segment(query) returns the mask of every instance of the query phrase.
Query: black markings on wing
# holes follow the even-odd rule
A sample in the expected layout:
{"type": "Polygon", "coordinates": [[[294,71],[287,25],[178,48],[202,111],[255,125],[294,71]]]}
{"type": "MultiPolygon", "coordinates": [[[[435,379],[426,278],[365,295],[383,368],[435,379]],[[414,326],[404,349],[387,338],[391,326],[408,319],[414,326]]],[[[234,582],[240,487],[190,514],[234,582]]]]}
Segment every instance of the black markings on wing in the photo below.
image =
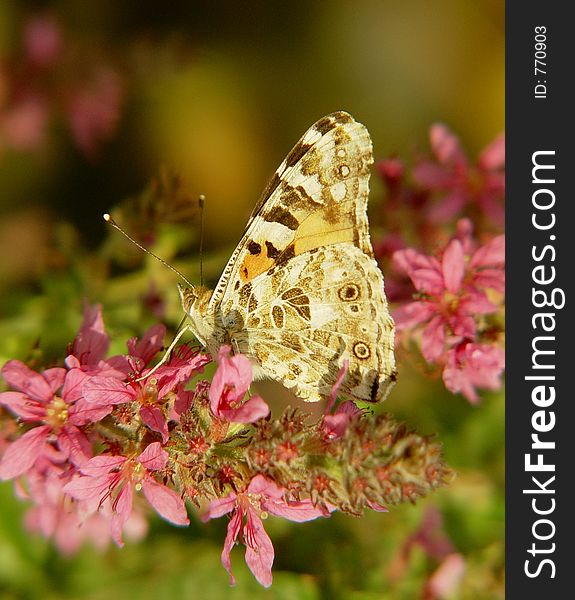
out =
{"type": "Polygon", "coordinates": [[[272,259],[276,259],[280,254],[280,251],[274,246],[272,242],[266,240],[265,244],[267,249],[267,256],[272,259]]]}
{"type": "MultiPolygon", "coordinates": [[[[261,245],[264,241],[257,234],[258,228],[266,222],[278,222],[293,232],[295,242],[296,230],[300,230],[299,240],[311,239],[313,235],[305,235],[301,228],[302,223],[286,207],[292,206],[289,194],[294,194],[293,201],[301,204],[306,213],[315,202],[320,210],[324,205],[320,202],[316,202],[306,191],[303,184],[309,179],[317,176],[319,171],[311,167],[313,160],[308,167],[311,173],[295,187],[290,185],[290,181],[296,173],[301,174],[297,167],[312,149],[320,156],[324,154],[323,148],[333,143],[345,151],[347,143],[360,143],[357,135],[361,135],[368,148],[366,166],[371,164],[369,150],[371,143],[367,131],[348,114],[340,111],[322,118],[307,131],[289,154],[269,183],[256,206],[248,223],[242,239],[232,254],[212,295],[209,306],[213,308],[227,296],[227,290],[231,280],[236,278],[236,274],[241,267],[238,262],[248,251],[253,257],[257,248],[255,244],[261,245]],[[353,124],[358,126],[347,131],[346,124],[353,124]],[[337,132],[338,128],[342,128],[341,134],[337,132]]],[[[372,254],[368,231],[366,227],[367,219],[361,219],[353,228],[354,244],[368,255],[372,254]],[[362,232],[357,230],[363,225],[362,232]]],[[[274,257],[268,251],[267,258],[273,258],[277,266],[285,263],[296,255],[296,249],[293,243],[289,243],[284,249],[278,248],[279,254],[274,257]]],[[[340,202],[340,208],[347,205],[351,214],[357,214],[358,209],[356,197],[340,202]]],[[[362,212],[366,209],[367,195],[361,194],[362,212]]],[[[351,226],[347,225],[339,231],[349,231],[351,226]]],[[[362,173],[357,172],[358,181],[362,181],[362,173]]],[[[242,277],[249,277],[249,269],[242,277]]],[[[330,229],[332,233],[338,229],[330,229]]]]}
{"type": "Polygon", "coordinates": [[[282,224],[287,227],[293,231],[297,229],[300,224],[296,218],[287,210],[280,206],[275,206],[268,212],[267,212],[265,217],[267,222],[277,222],[282,224]]]}
{"type": "Polygon", "coordinates": [[[247,227],[249,227],[256,216],[258,216],[262,208],[281,183],[285,179],[284,175],[286,170],[296,165],[305,155],[311,148],[320,146],[324,136],[334,129],[343,124],[353,122],[353,118],[347,113],[343,111],[338,111],[324,117],[314,124],[302,137],[290,152],[285,160],[285,169],[281,174],[276,171],[264,190],[249,219],[247,227]],[[313,131],[317,131],[323,136],[314,144],[309,144],[302,141],[313,131]]]}
{"type": "Polygon", "coordinates": [[[253,255],[259,255],[261,252],[261,245],[258,243],[252,240],[247,246],[248,251],[253,255]]]}

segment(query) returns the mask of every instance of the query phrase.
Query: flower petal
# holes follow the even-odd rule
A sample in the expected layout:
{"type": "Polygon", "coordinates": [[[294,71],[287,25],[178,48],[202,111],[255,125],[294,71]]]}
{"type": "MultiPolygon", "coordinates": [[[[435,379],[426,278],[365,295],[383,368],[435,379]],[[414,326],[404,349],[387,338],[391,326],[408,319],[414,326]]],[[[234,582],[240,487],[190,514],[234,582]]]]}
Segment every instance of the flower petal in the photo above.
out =
{"type": "Polygon", "coordinates": [[[73,465],[80,466],[87,462],[92,456],[92,447],[86,435],[74,425],[66,424],[58,434],[58,448],[68,457],[73,465]]]}
{"type": "MultiPolygon", "coordinates": [[[[315,507],[310,499],[305,499],[300,501],[288,502],[268,502],[265,498],[262,502],[262,507],[270,513],[283,518],[296,522],[306,522],[317,518],[326,516],[326,512],[319,507],[315,507]]],[[[331,510],[335,510],[334,506],[331,510]]]]}
{"type": "Polygon", "coordinates": [[[135,357],[141,358],[144,365],[148,364],[163,347],[163,341],[165,336],[166,330],[165,326],[161,324],[156,324],[151,327],[144,335],[141,340],[137,341],[137,338],[133,338],[128,341],[128,348],[129,354],[135,357]]]}
{"type": "Polygon", "coordinates": [[[440,265],[436,258],[425,255],[411,248],[405,248],[394,252],[393,257],[394,266],[397,270],[401,271],[410,276],[413,271],[417,269],[428,269],[440,272],[440,265]]]}
{"type": "Polygon", "coordinates": [[[176,349],[172,358],[168,364],[159,368],[155,375],[158,382],[158,397],[162,398],[176,387],[179,383],[188,381],[192,375],[203,372],[203,368],[207,363],[211,362],[211,356],[204,354],[195,354],[186,346],[181,346],[176,349]]]}
{"type": "Polygon", "coordinates": [[[73,368],[66,373],[66,375],[62,391],[62,397],[68,405],[70,404],[82,398],[83,398],[83,385],[89,377],[79,368],[73,368]]]}
{"type": "Polygon", "coordinates": [[[433,152],[441,164],[453,164],[463,166],[467,164],[467,159],[458,138],[448,127],[441,123],[434,123],[430,129],[430,141],[433,152]]]}
{"type": "Polygon", "coordinates": [[[445,223],[451,220],[462,211],[469,198],[465,190],[461,188],[455,188],[441,198],[435,203],[430,206],[427,212],[427,216],[432,223],[445,223]]]}
{"type": "Polygon", "coordinates": [[[126,482],[123,486],[115,500],[114,505],[115,510],[112,517],[111,528],[112,537],[114,541],[120,548],[124,546],[124,543],[122,539],[122,532],[125,524],[131,516],[133,504],[133,493],[132,486],[126,482]]]}
{"type": "Polygon", "coordinates": [[[136,459],[148,470],[160,470],[165,467],[169,457],[168,453],[162,449],[160,442],[155,442],[148,445],[144,450],[136,459]]]}
{"type": "Polygon", "coordinates": [[[84,399],[80,399],[70,408],[69,413],[68,423],[79,426],[85,425],[89,423],[96,423],[112,412],[113,406],[98,406],[88,402],[84,399]]]}
{"type": "Polygon", "coordinates": [[[93,512],[97,509],[101,499],[108,493],[110,485],[113,483],[114,475],[109,475],[102,477],[92,477],[77,474],[68,483],[64,485],[63,490],[65,493],[78,500],[87,500],[92,501],[88,504],[89,508],[88,513],[93,512]]]}
{"type": "Polygon", "coordinates": [[[84,318],[78,334],[74,342],[72,354],[77,357],[82,365],[96,365],[104,357],[107,352],[109,344],[109,338],[105,330],[102,314],[102,309],[100,305],[86,305],[84,309],[84,318]]]}
{"type": "Polygon", "coordinates": [[[238,537],[241,528],[242,520],[242,513],[238,510],[233,515],[228,524],[226,536],[223,549],[221,555],[221,560],[222,564],[230,576],[230,585],[235,585],[235,578],[231,569],[231,562],[230,553],[238,537]]]}
{"type": "Polygon", "coordinates": [[[493,289],[501,293],[505,293],[505,272],[501,267],[500,269],[494,268],[486,268],[478,272],[473,278],[473,283],[475,287],[483,289],[493,289]]]}
{"type": "Polygon", "coordinates": [[[274,550],[272,542],[265,530],[261,520],[254,510],[248,509],[247,518],[247,522],[244,528],[244,538],[246,542],[246,552],[245,557],[246,563],[258,582],[265,587],[271,586],[273,578],[271,570],[274,558],[274,550]]]}
{"type": "Polygon", "coordinates": [[[43,447],[51,430],[49,426],[46,425],[33,428],[10,444],[4,453],[0,465],[0,479],[7,480],[18,476],[22,474],[32,467],[36,461],[42,454],[43,447]]]}
{"type": "Polygon", "coordinates": [[[327,403],[324,414],[328,416],[336,400],[339,389],[344,380],[347,375],[349,367],[349,361],[345,359],[342,366],[339,371],[331,391],[329,400],[327,403]]]}
{"type": "Polygon", "coordinates": [[[473,339],[476,333],[477,325],[475,318],[469,315],[461,314],[450,317],[449,324],[455,336],[461,339],[473,339]]]}
{"type": "Polygon", "coordinates": [[[222,417],[232,422],[241,423],[253,423],[262,418],[266,417],[270,412],[269,406],[267,404],[260,396],[253,396],[238,408],[220,409],[218,416],[222,417]]]}
{"type": "Polygon", "coordinates": [[[477,161],[480,168],[486,170],[502,169],[505,165],[505,136],[503,133],[499,135],[483,149],[477,161]]]}
{"type": "Polygon", "coordinates": [[[433,269],[416,269],[411,272],[410,277],[415,287],[420,291],[433,296],[439,296],[444,292],[445,286],[442,274],[440,271],[433,269]]]}
{"type": "Polygon", "coordinates": [[[344,435],[350,421],[350,416],[344,413],[338,413],[340,414],[326,415],[324,416],[322,425],[325,437],[329,440],[333,440],[341,438],[344,435]]]}
{"type": "Polygon", "coordinates": [[[189,520],[184,502],[180,496],[174,491],[152,480],[151,477],[146,477],[142,485],[144,494],[146,498],[160,516],[174,524],[182,526],[189,525],[189,520]]]}
{"type": "Polygon", "coordinates": [[[441,317],[437,316],[432,319],[423,331],[422,342],[422,354],[427,362],[434,362],[440,358],[444,350],[445,344],[445,322],[441,317]]]}
{"type": "Polygon", "coordinates": [[[30,399],[27,395],[22,392],[17,392],[10,391],[6,392],[0,393],[0,403],[25,421],[41,421],[46,415],[46,410],[45,405],[30,399]]]}
{"type": "Polygon", "coordinates": [[[462,245],[460,241],[456,239],[450,242],[443,255],[442,262],[442,271],[446,289],[454,295],[460,291],[465,269],[464,255],[462,245]]]}
{"type": "Polygon", "coordinates": [[[42,376],[43,376],[50,386],[53,395],[55,394],[59,388],[63,385],[66,374],[66,369],[59,367],[54,367],[46,370],[42,372],[42,376]]]}
{"type": "Polygon", "coordinates": [[[412,175],[413,179],[420,187],[431,190],[443,190],[449,188],[453,180],[453,175],[446,170],[443,166],[428,160],[421,160],[412,168],[412,175]]]}
{"type": "Polygon", "coordinates": [[[16,360],[10,360],[2,368],[1,373],[8,384],[12,387],[24,393],[34,400],[46,403],[52,399],[53,392],[48,381],[41,375],[33,371],[20,361],[16,360]]]}
{"type": "Polygon", "coordinates": [[[126,462],[127,458],[120,456],[114,456],[102,454],[92,458],[81,466],[80,472],[85,475],[96,478],[105,476],[114,469],[118,469],[122,464],[126,462]]]}
{"type": "Polygon", "coordinates": [[[248,358],[240,354],[230,357],[231,348],[228,346],[222,346],[219,351],[217,360],[218,367],[212,381],[209,393],[210,405],[214,414],[220,416],[220,411],[230,405],[241,401],[248,389],[252,381],[252,371],[251,364],[248,358]]]}
{"type": "Polygon", "coordinates": [[[207,512],[202,515],[201,520],[205,522],[211,519],[218,518],[230,512],[234,509],[237,497],[235,493],[230,493],[227,497],[214,499],[209,503],[207,512]]]}
{"type": "Polygon", "coordinates": [[[162,408],[156,405],[147,405],[141,407],[139,413],[143,423],[152,430],[161,434],[163,443],[167,443],[169,436],[167,420],[162,408]]]}
{"type": "Polygon", "coordinates": [[[414,301],[398,308],[393,311],[393,317],[398,331],[414,327],[429,320],[436,312],[437,308],[433,303],[424,301],[414,301]]]}
{"type": "Polygon", "coordinates": [[[273,481],[260,473],[252,478],[248,486],[247,491],[249,494],[259,495],[278,500],[284,499],[283,498],[285,490],[273,481]]]}
{"type": "MultiPolygon", "coordinates": [[[[476,316],[482,314],[490,314],[497,311],[498,307],[487,299],[487,298],[483,293],[471,292],[461,298],[458,309],[458,315],[462,317],[476,316]]],[[[458,329],[456,326],[454,329],[458,329]]]]}
{"type": "Polygon", "coordinates": [[[127,385],[118,379],[111,377],[100,377],[96,376],[88,379],[83,386],[83,390],[84,396],[87,402],[100,406],[108,406],[130,402],[134,400],[135,394],[131,388],[127,387],[127,385]]]}
{"type": "Polygon", "coordinates": [[[479,399],[475,389],[477,387],[488,389],[498,389],[501,385],[500,377],[505,363],[505,355],[502,348],[485,344],[464,343],[448,351],[446,367],[443,372],[443,378],[446,388],[453,393],[461,392],[470,402],[476,403],[479,399]]]}
{"type": "Polygon", "coordinates": [[[502,265],[505,263],[505,235],[498,235],[489,242],[476,250],[471,259],[469,264],[471,268],[502,265]]]}

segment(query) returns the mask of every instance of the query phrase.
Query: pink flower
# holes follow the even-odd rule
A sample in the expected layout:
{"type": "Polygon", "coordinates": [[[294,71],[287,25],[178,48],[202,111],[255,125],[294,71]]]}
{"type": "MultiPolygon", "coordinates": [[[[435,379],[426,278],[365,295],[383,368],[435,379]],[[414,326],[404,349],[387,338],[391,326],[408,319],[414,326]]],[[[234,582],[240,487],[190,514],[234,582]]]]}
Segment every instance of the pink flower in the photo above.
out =
{"type": "Polygon", "coordinates": [[[210,405],[213,413],[219,418],[234,422],[245,423],[252,423],[269,414],[269,408],[263,399],[258,396],[253,396],[243,403],[244,397],[252,381],[252,369],[249,359],[242,355],[230,356],[231,348],[223,345],[218,352],[218,368],[213,378],[209,392],[210,405]]]}
{"type": "Polygon", "coordinates": [[[489,289],[502,293],[504,289],[504,236],[498,236],[468,256],[465,251],[467,242],[454,238],[445,249],[440,260],[432,256],[426,256],[410,248],[396,252],[393,259],[395,267],[409,276],[422,299],[406,304],[393,312],[398,332],[424,325],[421,345],[424,357],[429,363],[441,359],[446,348],[458,343],[465,339],[474,339],[476,334],[476,316],[497,312],[498,306],[486,295],[489,289]]]}
{"type": "Polygon", "coordinates": [[[111,526],[112,537],[118,546],[123,547],[122,531],[132,512],[133,504],[133,492],[142,490],[147,500],[160,516],[176,525],[188,525],[189,521],[184,502],[178,494],[155,479],[152,473],[164,469],[168,461],[169,455],[161,446],[159,442],[154,442],[135,458],[119,456],[100,455],[91,459],[79,469],[81,475],[76,475],[64,488],[65,492],[80,501],[88,501],[91,513],[99,508],[105,500],[113,496],[112,507],[113,512],[111,526]]]}
{"type": "Polygon", "coordinates": [[[431,593],[438,593],[442,590],[447,591],[452,581],[448,567],[451,562],[450,557],[459,556],[456,552],[453,543],[444,530],[443,518],[439,510],[430,504],[425,512],[418,528],[408,537],[400,548],[393,569],[393,579],[399,579],[406,575],[409,569],[410,557],[416,547],[436,563],[446,564],[445,578],[439,574],[442,566],[435,572],[439,575],[435,581],[435,573],[426,584],[423,599],[428,600],[437,600],[451,596],[435,595],[431,593]]]}
{"type": "Polygon", "coordinates": [[[107,352],[109,345],[109,337],[105,329],[102,314],[102,310],[100,305],[86,305],[84,309],[84,317],[83,322],[73,344],[71,353],[66,360],[66,365],[70,368],[82,368],[87,371],[91,370],[86,367],[102,367],[102,361],[107,352]]]}
{"type": "Polygon", "coordinates": [[[67,107],[67,114],[72,134],[77,145],[89,158],[94,157],[101,141],[110,138],[117,128],[124,95],[124,86],[118,74],[108,67],[98,65],[89,83],[83,85],[73,92],[67,107]]]}
{"type": "Polygon", "coordinates": [[[287,503],[284,498],[285,490],[261,475],[253,477],[246,491],[237,494],[233,492],[224,498],[213,500],[208,507],[208,512],[203,516],[204,521],[232,513],[228,526],[221,558],[223,566],[229,572],[231,585],[236,584],[231,569],[230,552],[239,536],[246,547],[245,559],[249,568],[260,584],[268,588],[272,582],[271,568],[274,560],[274,551],[272,543],[263,526],[262,519],[267,517],[268,513],[298,522],[309,521],[321,516],[328,516],[320,508],[314,507],[310,499],[287,503]]]}
{"type": "Polygon", "coordinates": [[[52,17],[48,15],[36,15],[29,19],[25,26],[23,34],[23,43],[26,56],[30,63],[38,68],[46,68],[52,66],[58,59],[62,49],[62,32],[58,22],[52,17]]]}
{"type": "Polygon", "coordinates": [[[138,378],[146,373],[144,367],[153,357],[162,346],[164,330],[163,326],[153,326],[139,343],[135,338],[128,342],[128,347],[131,353],[128,357],[114,357],[107,362],[116,366],[119,371],[126,372],[119,377],[106,374],[93,376],[84,384],[83,391],[86,401],[90,405],[111,411],[114,405],[137,402],[139,406],[139,415],[143,422],[152,430],[161,434],[163,443],[168,441],[168,417],[165,398],[171,392],[177,388],[194,374],[202,371],[205,364],[211,360],[208,355],[197,354],[185,346],[178,347],[169,362],[159,367],[152,377],[137,381],[138,378]]]}
{"type": "MultiPolygon", "coordinates": [[[[49,105],[41,95],[31,92],[23,96],[17,103],[4,108],[0,108],[0,150],[4,147],[25,151],[35,150],[44,145],[49,117],[49,105]]],[[[2,84],[2,75],[0,71],[0,84],[2,84]]]]}
{"type": "Polygon", "coordinates": [[[347,401],[340,403],[332,415],[330,414],[337,397],[337,393],[347,374],[349,366],[349,361],[345,360],[343,365],[340,370],[332,389],[329,400],[326,406],[325,413],[322,424],[324,432],[325,438],[329,440],[337,439],[343,436],[350,422],[362,414],[362,411],[351,401],[347,401]]]}
{"type": "Polygon", "coordinates": [[[86,376],[80,369],[73,369],[67,372],[62,368],[53,368],[38,374],[19,361],[11,360],[2,369],[3,378],[17,391],[10,391],[0,394],[0,403],[13,412],[26,424],[38,424],[13,442],[7,449],[0,463],[0,479],[10,479],[16,477],[29,470],[40,456],[44,455],[61,458],[54,454],[56,447],[64,459],[68,458],[74,465],[82,465],[92,454],[91,444],[79,427],[87,423],[99,420],[106,413],[100,409],[87,405],[80,392],[86,376]]]}
{"type": "Polygon", "coordinates": [[[504,217],[503,200],[505,192],[504,166],[505,162],[505,140],[503,135],[499,136],[483,150],[474,166],[470,166],[466,155],[457,137],[443,124],[434,124],[430,129],[430,143],[437,162],[426,160],[421,161],[413,170],[413,177],[419,185],[442,194],[442,199],[430,209],[429,215],[433,221],[445,222],[458,215],[466,205],[474,203],[497,224],[502,224],[504,217]]]}
{"type": "Polygon", "coordinates": [[[351,422],[363,413],[352,401],[345,401],[339,405],[333,414],[324,416],[323,421],[324,434],[326,439],[331,440],[338,439],[344,435],[350,422],[351,422]]]}
{"type": "Polygon", "coordinates": [[[446,365],[443,371],[443,380],[447,389],[454,393],[461,392],[471,403],[475,403],[479,400],[475,388],[481,388],[495,390],[501,386],[501,375],[505,365],[505,354],[503,349],[497,346],[467,342],[463,342],[448,351],[446,365]]]}
{"type": "Polygon", "coordinates": [[[447,556],[454,552],[454,547],[452,542],[444,530],[444,521],[441,513],[434,505],[429,505],[426,509],[420,524],[416,531],[407,538],[403,551],[406,554],[412,551],[414,546],[420,546],[427,555],[439,561],[443,560],[447,556]]]}
{"type": "Polygon", "coordinates": [[[432,575],[425,586],[424,595],[425,600],[447,600],[458,596],[458,591],[466,569],[466,564],[463,555],[459,553],[452,553],[444,559],[440,565],[432,575]]]}
{"type": "MultiPolygon", "coordinates": [[[[27,511],[25,517],[26,526],[29,531],[41,533],[45,538],[51,538],[58,549],[63,553],[69,555],[77,551],[85,541],[89,541],[99,549],[104,549],[111,540],[110,526],[112,511],[108,504],[99,511],[86,517],[82,516],[83,504],[65,495],[63,488],[73,475],[66,465],[55,465],[46,460],[39,459],[32,470],[26,473],[24,486],[17,482],[16,489],[20,499],[32,501],[33,505],[27,511]]],[[[146,533],[147,523],[141,514],[136,512],[132,516],[127,526],[129,536],[133,539],[139,539],[146,533]]]]}

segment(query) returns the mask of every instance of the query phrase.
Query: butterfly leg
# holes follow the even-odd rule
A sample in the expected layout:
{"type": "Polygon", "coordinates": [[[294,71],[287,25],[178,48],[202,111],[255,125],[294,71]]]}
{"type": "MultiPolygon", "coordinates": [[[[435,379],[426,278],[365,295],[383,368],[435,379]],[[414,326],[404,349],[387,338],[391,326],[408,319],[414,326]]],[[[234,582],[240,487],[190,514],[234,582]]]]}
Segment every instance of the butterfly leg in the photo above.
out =
{"type": "Polygon", "coordinates": [[[181,337],[182,337],[184,333],[191,330],[188,324],[179,331],[170,345],[163,355],[161,360],[152,368],[150,372],[139,378],[135,380],[139,382],[148,378],[162,365],[167,361],[170,356],[172,351],[181,337]]]}

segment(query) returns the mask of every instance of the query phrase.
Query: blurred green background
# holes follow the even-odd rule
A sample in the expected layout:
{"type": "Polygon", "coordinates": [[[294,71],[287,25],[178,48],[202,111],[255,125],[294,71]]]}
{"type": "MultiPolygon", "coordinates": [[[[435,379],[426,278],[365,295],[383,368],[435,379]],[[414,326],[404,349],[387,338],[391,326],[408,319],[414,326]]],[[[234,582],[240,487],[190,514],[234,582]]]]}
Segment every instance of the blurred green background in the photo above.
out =
{"type": "MultiPolygon", "coordinates": [[[[36,1],[0,1],[0,360],[36,358],[40,365],[63,355],[80,322],[83,301],[102,302],[116,353],[123,350],[124,340],[154,323],[153,312],[141,297],[157,294],[162,317],[175,326],[180,316],[174,276],[107,231],[100,215],[127,197],[137,197],[160,172],[177,173],[177,192],[192,206],[199,194],[206,194],[204,270],[212,282],[218,276],[269,176],[307,127],[323,115],[343,108],[367,126],[372,136],[376,160],[394,154],[407,158],[428,147],[428,126],[439,120],[453,128],[472,157],[504,128],[504,6],[499,0],[446,0],[442,2],[376,0],[288,2],[85,0],[36,1]],[[26,43],[26,33],[37,18],[52,25],[26,43]]],[[[484,395],[482,403],[474,407],[400,361],[400,381],[384,408],[423,434],[437,434],[458,477],[451,486],[416,504],[357,519],[341,515],[302,526],[269,519],[269,531],[276,549],[273,588],[261,590],[243,563],[243,550],[232,553],[238,585],[232,590],[218,559],[225,534],[225,521],[178,530],[156,519],[146,541],[100,552],[88,547],[68,559],[22,526],[23,505],[15,500],[11,483],[0,484],[0,598],[311,598],[391,599],[432,598],[425,586],[440,562],[423,544],[410,546],[409,540],[420,528],[424,515],[441,515],[442,523],[430,533],[463,557],[465,569],[460,586],[448,598],[503,599],[504,521],[504,409],[502,393],[484,395]]],[[[197,280],[198,258],[183,260],[180,250],[197,250],[199,221],[196,210],[185,211],[178,228],[166,227],[149,238],[155,250],[197,280]]],[[[383,186],[373,177],[370,212],[385,211],[383,186]]],[[[138,217],[125,202],[121,214],[128,231],[138,230],[138,217]]]]}

